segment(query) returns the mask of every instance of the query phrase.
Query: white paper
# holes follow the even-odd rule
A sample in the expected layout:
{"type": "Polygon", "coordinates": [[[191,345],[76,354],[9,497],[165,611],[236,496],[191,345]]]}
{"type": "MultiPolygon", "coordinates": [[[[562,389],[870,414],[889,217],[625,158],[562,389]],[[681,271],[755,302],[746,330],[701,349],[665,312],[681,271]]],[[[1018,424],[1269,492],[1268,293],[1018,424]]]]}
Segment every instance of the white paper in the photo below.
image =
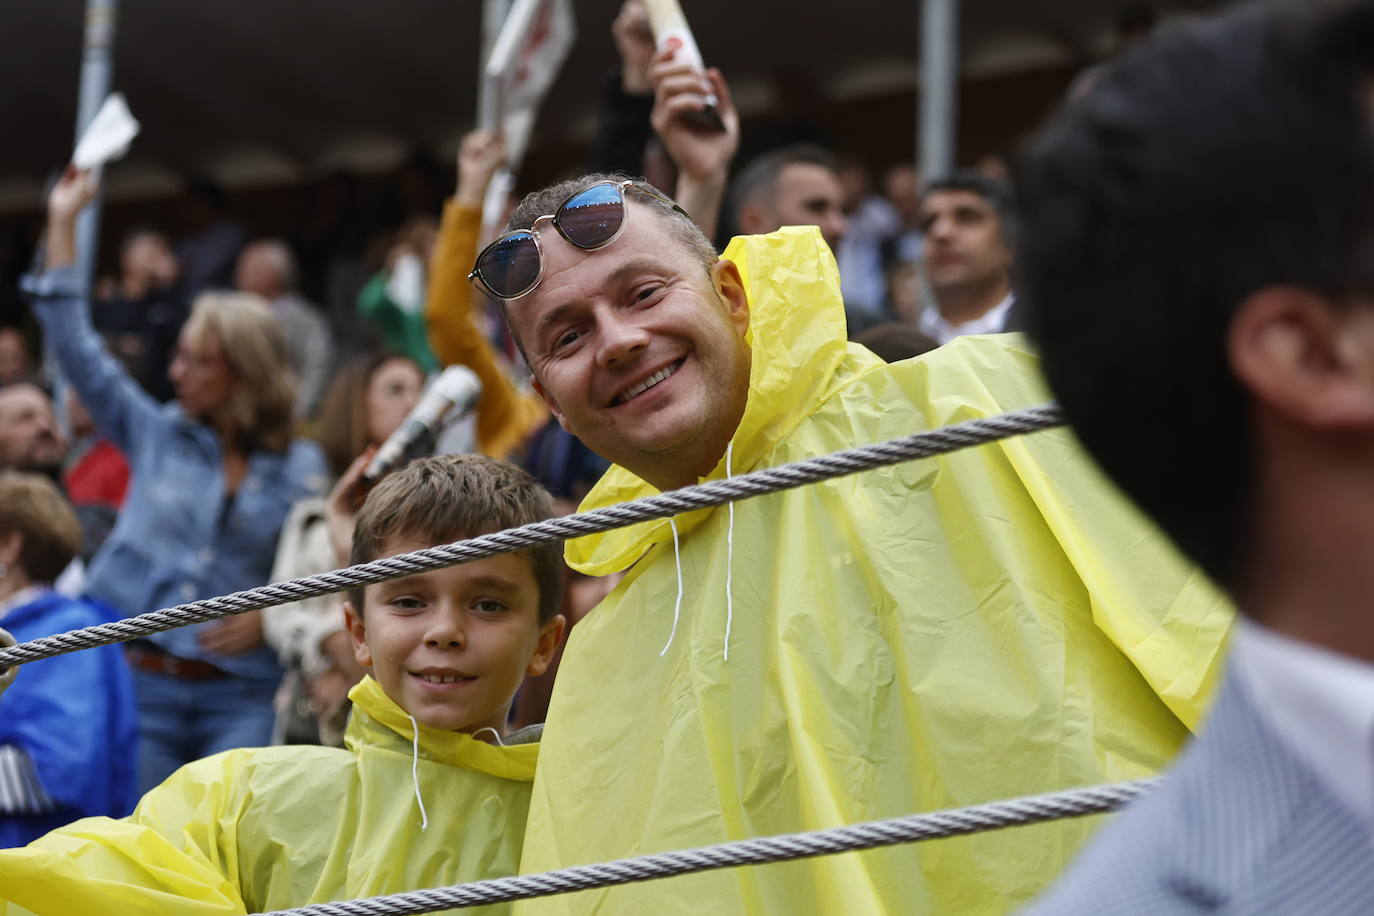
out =
{"type": "Polygon", "coordinates": [[[410,314],[417,314],[423,311],[425,291],[425,271],[423,263],[417,255],[407,253],[399,257],[393,266],[386,288],[388,298],[404,311],[410,314]]]}
{"type": "Polygon", "coordinates": [[[122,93],[112,93],[106,99],[78,142],[72,161],[79,169],[86,170],[97,168],[124,155],[132,141],[139,133],[140,125],[132,116],[122,93]]]}
{"type": "Polygon", "coordinates": [[[516,0],[503,23],[483,72],[481,109],[489,122],[482,126],[500,128],[504,135],[508,167],[517,171],[526,149],[539,107],[575,41],[575,27],[570,0],[516,0]]]}

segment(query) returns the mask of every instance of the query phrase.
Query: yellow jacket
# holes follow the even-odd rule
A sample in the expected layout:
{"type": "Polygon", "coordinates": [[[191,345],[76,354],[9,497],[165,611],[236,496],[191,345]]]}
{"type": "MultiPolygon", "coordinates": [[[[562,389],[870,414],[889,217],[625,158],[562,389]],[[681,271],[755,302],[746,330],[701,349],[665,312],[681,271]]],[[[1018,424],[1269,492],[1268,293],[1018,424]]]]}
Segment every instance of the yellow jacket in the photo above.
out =
{"type": "MultiPolygon", "coordinates": [[[[679,515],[683,608],[676,636],[667,650],[678,586],[672,535],[664,521],[570,541],[569,564],[592,576],[630,568],[620,586],[574,630],[554,691],[521,864],[522,872],[757,836],[846,824],[1153,774],[1169,761],[1197,721],[1212,689],[1232,612],[1222,598],[1104,481],[1070,433],[1058,429],[743,501],[734,506],[732,557],[728,507],[679,515]],[[734,615],[725,659],[728,576],[734,615]]],[[[889,366],[846,339],[834,259],[815,229],[785,229],[771,235],[736,239],[724,254],[743,274],[751,308],[752,373],[748,406],[733,441],[732,471],[738,473],[1048,401],[1033,358],[1017,334],[961,340],[918,359],[889,366]]],[[[517,904],[517,913],[1003,913],[1054,879],[1096,826],[1090,819],[790,863],[734,869],[517,904]]],[[[582,505],[588,510],[655,492],[624,469],[614,466],[582,505]]]]}
{"type": "MultiPolygon", "coordinates": [[[[417,781],[429,823],[424,831],[412,773],[412,727],[406,714],[368,676],[350,693],[354,706],[345,749],[298,746],[235,750],[191,763],[145,796],[130,818],[85,818],[21,848],[0,850],[0,914],[159,916],[204,916],[247,913],[410,890],[508,875],[516,870],[539,745],[491,746],[463,734],[420,727],[417,781]]],[[[508,913],[507,906],[461,912],[508,913]]]]}
{"type": "Polygon", "coordinates": [[[482,454],[497,458],[508,458],[548,417],[547,411],[537,395],[516,389],[473,318],[473,288],[466,278],[475,260],[481,225],[481,211],[465,208],[450,200],[446,205],[430,265],[425,311],[430,346],[442,365],[464,364],[480,377],[483,389],[477,415],[477,441],[482,454]]]}

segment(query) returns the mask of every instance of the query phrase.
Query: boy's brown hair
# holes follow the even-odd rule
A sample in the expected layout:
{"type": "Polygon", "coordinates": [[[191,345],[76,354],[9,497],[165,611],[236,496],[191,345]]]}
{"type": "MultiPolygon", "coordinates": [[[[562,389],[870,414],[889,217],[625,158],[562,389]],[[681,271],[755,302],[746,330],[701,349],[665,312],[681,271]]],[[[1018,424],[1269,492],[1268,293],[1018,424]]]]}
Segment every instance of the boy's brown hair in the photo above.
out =
{"type": "MultiPolygon", "coordinates": [[[[412,536],[438,545],[544,520],[554,515],[551,496],[527,472],[507,463],[479,455],[461,454],[419,459],[384,479],[368,496],[356,520],[350,559],[354,565],[378,559],[386,542],[399,536],[412,536]]],[[[561,545],[555,542],[519,551],[530,563],[539,592],[538,618],[541,625],[552,618],[560,605],[562,580],[561,545]]],[[[362,587],[348,592],[355,611],[362,615],[364,595],[362,587]]]]}
{"type": "Polygon", "coordinates": [[[37,474],[6,471],[0,473],[0,536],[18,532],[23,538],[20,560],[25,573],[33,582],[52,583],[82,547],[82,532],[75,514],[56,486],[47,478],[37,474]]]}

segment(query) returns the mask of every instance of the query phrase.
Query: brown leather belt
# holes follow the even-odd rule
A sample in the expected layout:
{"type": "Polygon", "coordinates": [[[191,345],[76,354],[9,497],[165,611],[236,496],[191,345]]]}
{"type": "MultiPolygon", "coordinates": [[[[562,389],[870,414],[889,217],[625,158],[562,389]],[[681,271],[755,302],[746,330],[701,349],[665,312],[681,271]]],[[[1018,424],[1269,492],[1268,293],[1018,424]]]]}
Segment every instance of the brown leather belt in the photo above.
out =
{"type": "Polygon", "coordinates": [[[133,668],[185,680],[196,681],[207,680],[226,676],[227,672],[203,660],[182,658],[168,653],[147,643],[137,643],[126,646],[126,656],[133,668]]]}

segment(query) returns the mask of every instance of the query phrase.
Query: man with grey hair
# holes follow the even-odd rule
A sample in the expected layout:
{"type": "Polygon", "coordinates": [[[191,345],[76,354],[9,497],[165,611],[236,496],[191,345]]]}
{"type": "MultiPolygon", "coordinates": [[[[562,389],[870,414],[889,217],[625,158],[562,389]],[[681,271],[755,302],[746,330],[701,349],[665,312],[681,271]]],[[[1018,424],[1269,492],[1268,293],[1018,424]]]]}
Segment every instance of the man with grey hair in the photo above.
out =
{"type": "Polygon", "coordinates": [[[313,415],[323,396],[331,375],[334,345],[330,328],[317,307],[297,293],[297,272],[295,260],[289,247],[279,239],[262,239],[249,244],[238,257],[235,273],[235,285],[239,290],[256,294],[268,301],[283,327],[288,345],[292,367],[299,385],[295,412],[298,418],[313,415]]]}
{"type": "MultiPolygon", "coordinates": [[[[1226,608],[1095,475],[1072,438],[1051,430],[999,445],[803,487],[568,542],[568,564],[588,576],[629,570],[621,584],[574,629],[552,698],[522,859],[524,871],[868,820],[1153,773],[1170,758],[1199,716],[1230,619],[1226,608]]],[[[1045,401],[1032,358],[1014,336],[972,338],[892,366],[848,343],[835,259],[813,225],[735,239],[720,258],[687,214],[647,183],[592,174],[530,195],[517,207],[508,231],[480,253],[472,277],[501,302],[546,404],[563,427],[614,464],[582,504],[589,509],[1045,401]]],[[[929,855],[906,848],[757,869],[710,873],[524,904],[538,913],[966,912],[969,900],[1005,909],[1043,888],[1088,834],[1081,822],[968,839],[929,855]]]]}

